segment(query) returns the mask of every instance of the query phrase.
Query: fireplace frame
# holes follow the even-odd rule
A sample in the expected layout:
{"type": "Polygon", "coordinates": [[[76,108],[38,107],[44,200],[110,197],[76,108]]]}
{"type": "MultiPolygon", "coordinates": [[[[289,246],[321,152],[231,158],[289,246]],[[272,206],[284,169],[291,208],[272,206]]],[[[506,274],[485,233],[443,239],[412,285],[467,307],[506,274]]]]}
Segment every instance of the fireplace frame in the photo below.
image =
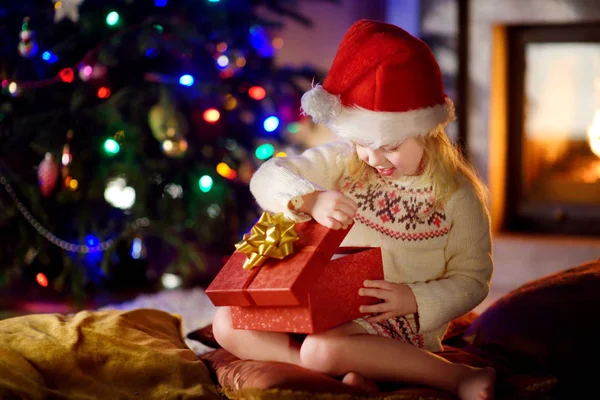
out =
{"type": "Polygon", "coordinates": [[[528,43],[592,42],[600,44],[600,21],[575,23],[508,26],[506,30],[507,47],[506,68],[506,102],[507,150],[505,164],[505,188],[506,192],[503,230],[511,232],[585,236],[600,236],[600,206],[575,204],[553,203],[549,202],[543,206],[528,204],[524,201],[523,186],[524,118],[525,94],[525,50],[528,43]]]}

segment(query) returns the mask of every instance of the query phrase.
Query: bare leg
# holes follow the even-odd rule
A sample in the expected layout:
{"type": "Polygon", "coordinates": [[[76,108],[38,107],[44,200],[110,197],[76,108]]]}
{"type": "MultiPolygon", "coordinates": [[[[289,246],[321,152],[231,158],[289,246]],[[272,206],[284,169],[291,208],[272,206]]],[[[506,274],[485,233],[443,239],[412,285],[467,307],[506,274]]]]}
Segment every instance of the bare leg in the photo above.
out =
{"type": "Polygon", "coordinates": [[[397,340],[364,334],[348,336],[329,335],[326,333],[308,336],[302,345],[300,353],[302,364],[307,368],[334,375],[343,375],[353,372],[373,380],[396,381],[425,385],[445,390],[454,394],[465,400],[492,400],[495,375],[494,369],[477,369],[461,364],[454,364],[434,354],[397,340]]]}
{"type": "MultiPolygon", "coordinates": [[[[367,393],[379,392],[378,387],[375,381],[366,378],[358,373],[353,371],[350,371],[345,373],[342,379],[342,383],[355,387],[367,393]]],[[[315,336],[320,337],[335,337],[367,334],[366,330],[358,324],[353,322],[347,323],[315,336]]]]}
{"type": "MultiPolygon", "coordinates": [[[[300,343],[295,342],[287,333],[241,330],[233,329],[231,322],[231,312],[229,307],[222,307],[217,310],[213,323],[213,334],[218,343],[225,349],[239,358],[266,361],[275,361],[291,363],[303,367],[300,358],[300,343]]],[[[376,384],[355,373],[347,373],[342,382],[365,392],[372,392],[377,390],[376,384]]],[[[364,329],[355,323],[349,323],[330,330],[321,335],[328,337],[341,336],[365,333],[364,329]]]]}
{"type": "Polygon", "coordinates": [[[240,359],[249,359],[261,361],[275,361],[291,363],[302,366],[299,354],[300,344],[292,339],[287,333],[270,332],[233,329],[231,322],[231,311],[229,307],[219,307],[213,320],[213,333],[217,342],[225,349],[240,359]]]}
{"type": "Polygon", "coordinates": [[[422,384],[446,390],[457,395],[463,400],[491,400],[493,396],[493,387],[496,373],[491,369],[475,369],[462,364],[453,364],[433,354],[396,340],[365,334],[363,328],[351,322],[321,334],[307,336],[302,346],[285,333],[265,332],[233,329],[231,323],[230,309],[222,306],[217,312],[213,322],[213,332],[216,340],[224,348],[241,359],[287,362],[317,371],[336,376],[343,376],[346,383],[366,389],[364,383],[356,384],[362,378],[422,384]]]}
{"type": "Polygon", "coordinates": [[[349,386],[355,387],[367,393],[376,393],[380,391],[374,380],[368,379],[361,375],[355,372],[347,372],[343,378],[341,382],[349,386]]]}

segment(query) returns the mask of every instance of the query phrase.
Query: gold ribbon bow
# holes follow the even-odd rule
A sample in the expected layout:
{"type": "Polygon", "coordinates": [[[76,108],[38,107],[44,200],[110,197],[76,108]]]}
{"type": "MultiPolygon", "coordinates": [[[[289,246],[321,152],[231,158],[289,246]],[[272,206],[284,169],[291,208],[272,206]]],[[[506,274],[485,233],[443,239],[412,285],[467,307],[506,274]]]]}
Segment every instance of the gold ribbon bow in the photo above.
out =
{"type": "Polygon", "coordinates": [[[272,215],[264,211],[257,222],[252,228],[249,234],[244,234],[242,241],[238,242],[235,246],[237,250],[246,254],[246,259],[244,263],[243,268],[248,270],[261,265],[269,258],[282,259],[294,252],[293,243],[299,239],[297,233],[294,228],[295,222],[284,217],[283,213],[272,215]]]}

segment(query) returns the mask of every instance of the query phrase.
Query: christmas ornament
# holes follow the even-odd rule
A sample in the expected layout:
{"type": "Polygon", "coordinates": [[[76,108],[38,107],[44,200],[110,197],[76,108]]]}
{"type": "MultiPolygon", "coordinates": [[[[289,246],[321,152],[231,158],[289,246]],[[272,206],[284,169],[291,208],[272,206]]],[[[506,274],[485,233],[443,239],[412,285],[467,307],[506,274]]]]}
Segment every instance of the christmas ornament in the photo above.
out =
{"type": "Polygon", "coordinates": [[[148,120],[149,125],[153,135],[160,143],[168,139],[179,139],[184,137],[187,135],[188,127],[187,122],[183,114],[168,106],[157,104],[150,109],[148,120]]]}
{"type": "Polygon", "coordinates": [[[83,0],[53,0],[55,10],[54,21],[56,23],[60,21],[66,17],[75,23],[79,21],[79,11],[78,9],[83,0]]]}
{"type": "Polygon", "coordinates": [[[150,109],[148,117],[148,123],[154,137],[160,142],[164,142],[165,140],[178,141],[184,138],[188,132],[188,124],[184,115],[176,110],[175,105],[167,92],[163,90],[161,93],[159,102],[150,109]]]}
{"type": "Polygon", "coordinates": [[[38,170],[38,181],[42,195],[46,197],[50,195],[56,183],[58,176],[59,171],[58,166],[52,154],[48,152],[40,164],[38,170]]]}
{"type": "Polygon", "coordinates": [[[38,44],[35,39],[35,33],[29,29],[29,16],[23,19],[22,29],[20,33],[20,39],[18,47],[19,54],[25,58],[29,58],[33,57],[37,54],[38,50],[38,44]]]}

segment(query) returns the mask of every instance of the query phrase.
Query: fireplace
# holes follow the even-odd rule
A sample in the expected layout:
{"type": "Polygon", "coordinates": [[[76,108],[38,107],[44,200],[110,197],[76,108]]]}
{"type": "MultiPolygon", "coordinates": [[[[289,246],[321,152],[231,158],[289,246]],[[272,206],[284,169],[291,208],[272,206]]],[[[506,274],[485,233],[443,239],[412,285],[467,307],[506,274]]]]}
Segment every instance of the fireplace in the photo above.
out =
{"type": "Polygon", "coordinates": [[[507,231],[583,235],[600,235],[600,23],[527,26],[513,26],[507,28],[506,111],[507,142],[504,226],[507,231]]]}

